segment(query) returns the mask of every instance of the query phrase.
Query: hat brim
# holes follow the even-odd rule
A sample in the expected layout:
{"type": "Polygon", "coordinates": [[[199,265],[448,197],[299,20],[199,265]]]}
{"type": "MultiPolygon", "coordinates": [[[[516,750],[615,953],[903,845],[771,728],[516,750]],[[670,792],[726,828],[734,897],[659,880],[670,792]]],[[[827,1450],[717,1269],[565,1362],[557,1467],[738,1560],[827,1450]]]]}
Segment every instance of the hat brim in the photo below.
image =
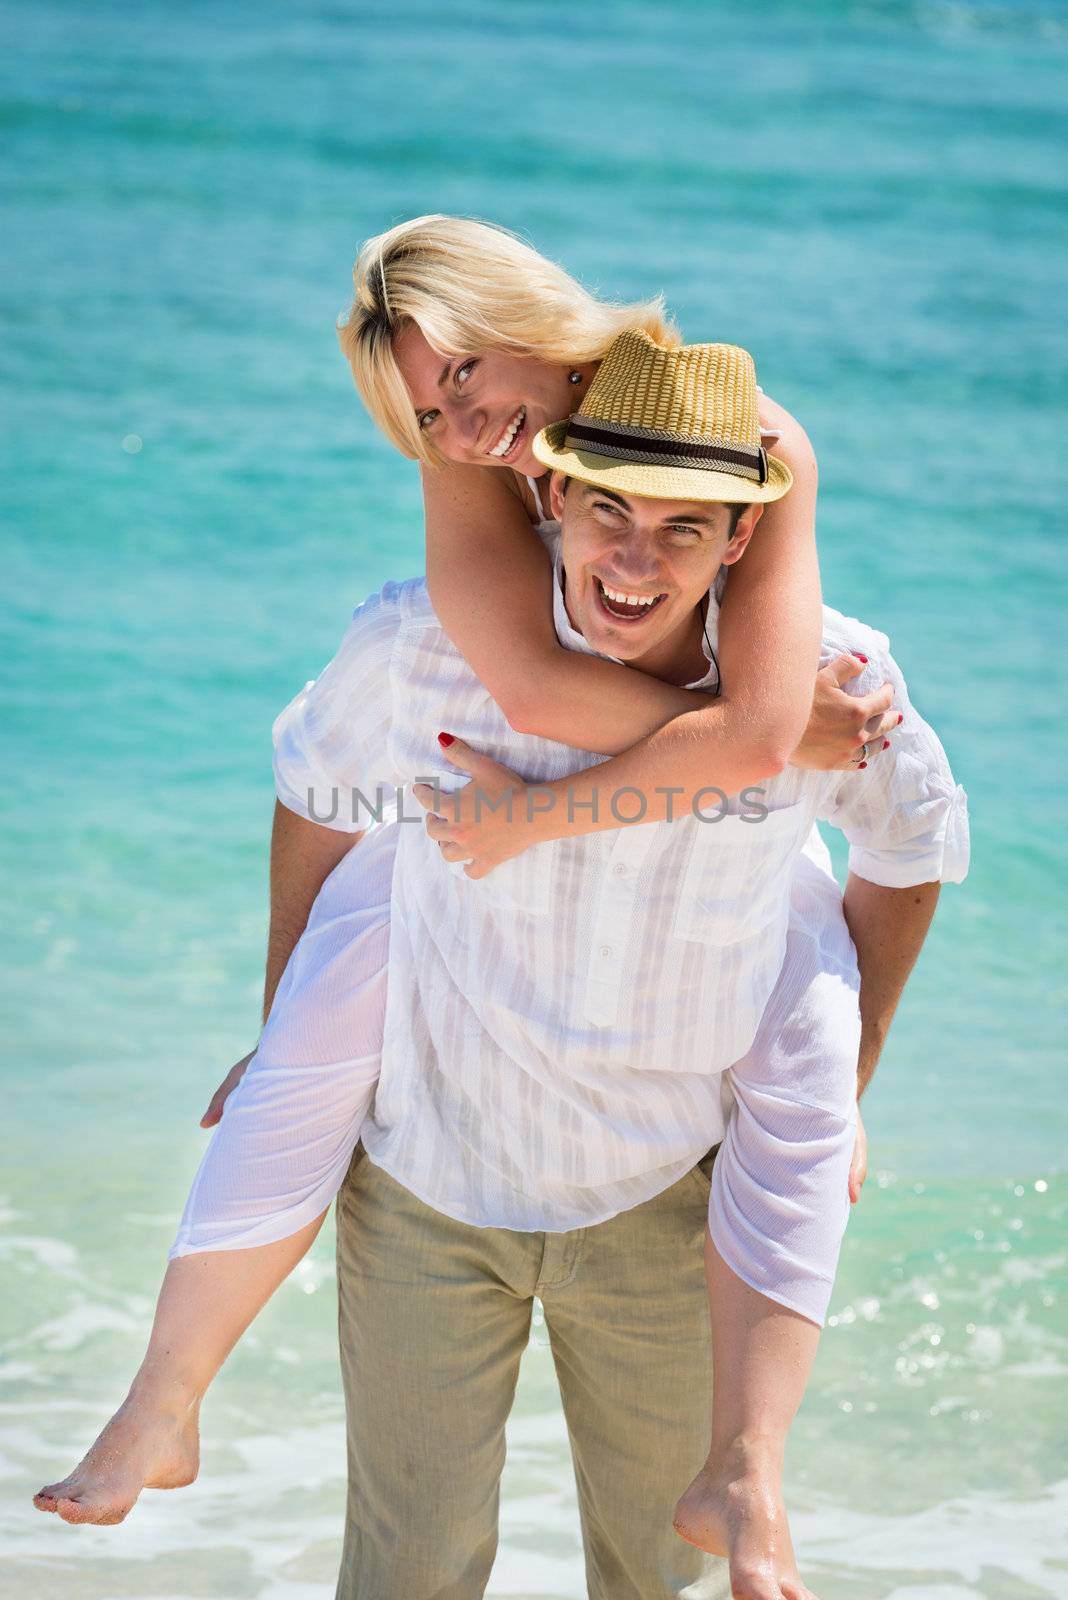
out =
{"type": "Polygon", "coordinates": [[[785,495],[792,485],[792,473],[783,461],[768,455],[769,480],[763,484],[729,473],[702,468],[633,461],[599,455],[587,449],[566,448],[565,441],[569,424],[567,420],[548,426],[537,435],[530,446],[537,460],[547,467],[581,481],[639,497],[670,500],[754,504],[772,503],[785,495]]]}

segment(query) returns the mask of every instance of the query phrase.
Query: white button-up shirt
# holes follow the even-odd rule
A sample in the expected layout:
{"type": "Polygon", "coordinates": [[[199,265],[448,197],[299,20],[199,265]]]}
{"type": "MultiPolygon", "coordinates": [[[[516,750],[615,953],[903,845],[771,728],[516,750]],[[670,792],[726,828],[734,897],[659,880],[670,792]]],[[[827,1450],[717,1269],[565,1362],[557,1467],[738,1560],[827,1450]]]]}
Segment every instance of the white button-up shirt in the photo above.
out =
{"type": "MultiPolygon", "coordinates": [[[[873,882],[895,886],[963,878],[967,862],[966,807],[938,739],[911,705],[884,636],[826,610],[824,657],[859,648],[870,661],[854,688],[860,694],[890,678],[905,718],[888,750],[861,775],[789,769],[762,785],[763,819],[737,797],[719,822],[692,816],[537,844],[476,882],[443,860],[410,793],[411,784],[436,776],[445,790],[467,782],[443,760],[435,735],[445,728],[533,781],[557,780],[605,758],[515,731],[445,634],[421,579],[387,586],[358,608],[334,660],[281,713],[274,728],[277,795],[298,814],[351,832],[368,826],[368,806],[398,796],[387,1013],[379,1087],[363,1140],[373,1160],[433,1208],[476,1225],[556,1231],[592,1224],[640,1203],[673,1183],[723,1134],[720,1075],[749,1048],[784,961],[792,872],[819,817],[842,829],[850,841],[850,869],[873,882]]],[[[562,643],[581,652],[591,649],[570,624],[563,601],[557,533],[544,531],[555,561],[555,624],[562,643]]],[[[714,642],[719,607],[712,592],[706,631],[714,642]]],[[[624,792],[619,812],[632,815],[639,799],[624,792]]],[[[693,688],[715,686],[712,666],[693,688]]]]}

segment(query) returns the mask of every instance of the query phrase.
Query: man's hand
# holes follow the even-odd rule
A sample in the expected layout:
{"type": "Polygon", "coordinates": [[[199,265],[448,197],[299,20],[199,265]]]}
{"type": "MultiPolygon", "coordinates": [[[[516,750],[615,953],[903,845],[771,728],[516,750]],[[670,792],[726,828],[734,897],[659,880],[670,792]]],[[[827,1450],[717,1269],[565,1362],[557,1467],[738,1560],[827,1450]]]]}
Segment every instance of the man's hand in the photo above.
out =
{"type": "Polygon", "coordinates": [[[234,1065],[214,1093],[206,1111],[200,1120],[200,1126],[204,1128],[214,1127],[221,1120],[226,1101],[232,1091],[240,1081],[255,1051],[251,1051],[234,1065]]]}
{"type": "Polygon", "coordinates": [[[521,853],[534,840],[530,823],[537,804],[537,790],[501,764],[481,754],[459,739],[447,735],[439,736],[448,763],[471,775],[472,782],[463,789],[448,794],[428,784],[414,784],[412,793],[428,813],[425,824],[428,835],[437,843],[445,860],[452,862],[466,861],[465,875],[478,880],[503,862],[521,853]]]}
{"type": "Polygon", "coordinates": [[[803,738],[790,757],[790,765],[822,771],[856,769],[863,758],[863,745],[869,744],[869,758],[882,749],[885,736],[903,719],[893,707],[894,691],[890,683],[862,697],[847,694],[842,686],[864,670],[866,659],[858,655],[842,654],[817,673],[812,712],[803,738]]]}
{"type": "Polygon", "coordinates": [[[867,1175],[868,1149],[866,1132],[858,1107],[856,1138],[848,1178],[848,1187],[850,1202],[854,1205],[859,1198],[861,1190],[867,1175]]]}

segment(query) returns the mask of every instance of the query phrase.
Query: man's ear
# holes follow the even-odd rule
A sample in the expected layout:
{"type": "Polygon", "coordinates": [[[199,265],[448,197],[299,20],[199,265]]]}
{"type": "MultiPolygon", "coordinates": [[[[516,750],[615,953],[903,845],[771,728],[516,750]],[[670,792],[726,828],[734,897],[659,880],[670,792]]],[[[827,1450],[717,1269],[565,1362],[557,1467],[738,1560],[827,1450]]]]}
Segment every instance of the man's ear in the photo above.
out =
{"type": "Polygon", "coordinates": [[[554,470],[551,475],[549,490],[549,499],[551,514],[555,520],[562,520],[566,485],[568,480],[564,473],[554,470]]]}
{"type": "Polygon", "coordinates": [[[765,509],[762,503],[753,503],[740,517],[733,534],[721,558],[722,564],[728,565],[737,561],[743,553],[765,509]]]}

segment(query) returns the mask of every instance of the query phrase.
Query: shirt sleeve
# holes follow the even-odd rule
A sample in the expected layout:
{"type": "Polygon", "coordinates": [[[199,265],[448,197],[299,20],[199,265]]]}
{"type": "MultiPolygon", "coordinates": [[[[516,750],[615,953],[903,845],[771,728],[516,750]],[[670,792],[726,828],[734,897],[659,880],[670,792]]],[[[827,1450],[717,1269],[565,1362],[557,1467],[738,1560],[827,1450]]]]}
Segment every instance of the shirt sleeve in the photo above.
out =
{"type": "Polygon", "coordinates": [[[392,720],[392,657],[401,622],[399,586],[391,584],[362,603],[356,610],[334,657],[315,680],[309,681],[276,718],[273,727],[275,784],[279,800],[289,809],[308,820],[345,832],[362,832],[395,802],[396,782],[389,755],[392,720]]]}
{"type": "Polygon", "coordinates": [[[900,888],[930,882],[961,882],[969,865],[969,830],[966,792],[955,780],[939,738],[910,702],[905,681],[884,636],[850,619],[837,619],[843,626],[825,635],[825,661],[841,651],[860,651],[870,658],[865,672],[847,686],[848,692],[865,695],[890,680],[895,690],[895,703],[904,720],[891,734],[889,748],[874,755],[865,771],[838,775],[820,816],[842,830],[849,842],[849,871],[866,880],[885,887],[900,888]]]}

